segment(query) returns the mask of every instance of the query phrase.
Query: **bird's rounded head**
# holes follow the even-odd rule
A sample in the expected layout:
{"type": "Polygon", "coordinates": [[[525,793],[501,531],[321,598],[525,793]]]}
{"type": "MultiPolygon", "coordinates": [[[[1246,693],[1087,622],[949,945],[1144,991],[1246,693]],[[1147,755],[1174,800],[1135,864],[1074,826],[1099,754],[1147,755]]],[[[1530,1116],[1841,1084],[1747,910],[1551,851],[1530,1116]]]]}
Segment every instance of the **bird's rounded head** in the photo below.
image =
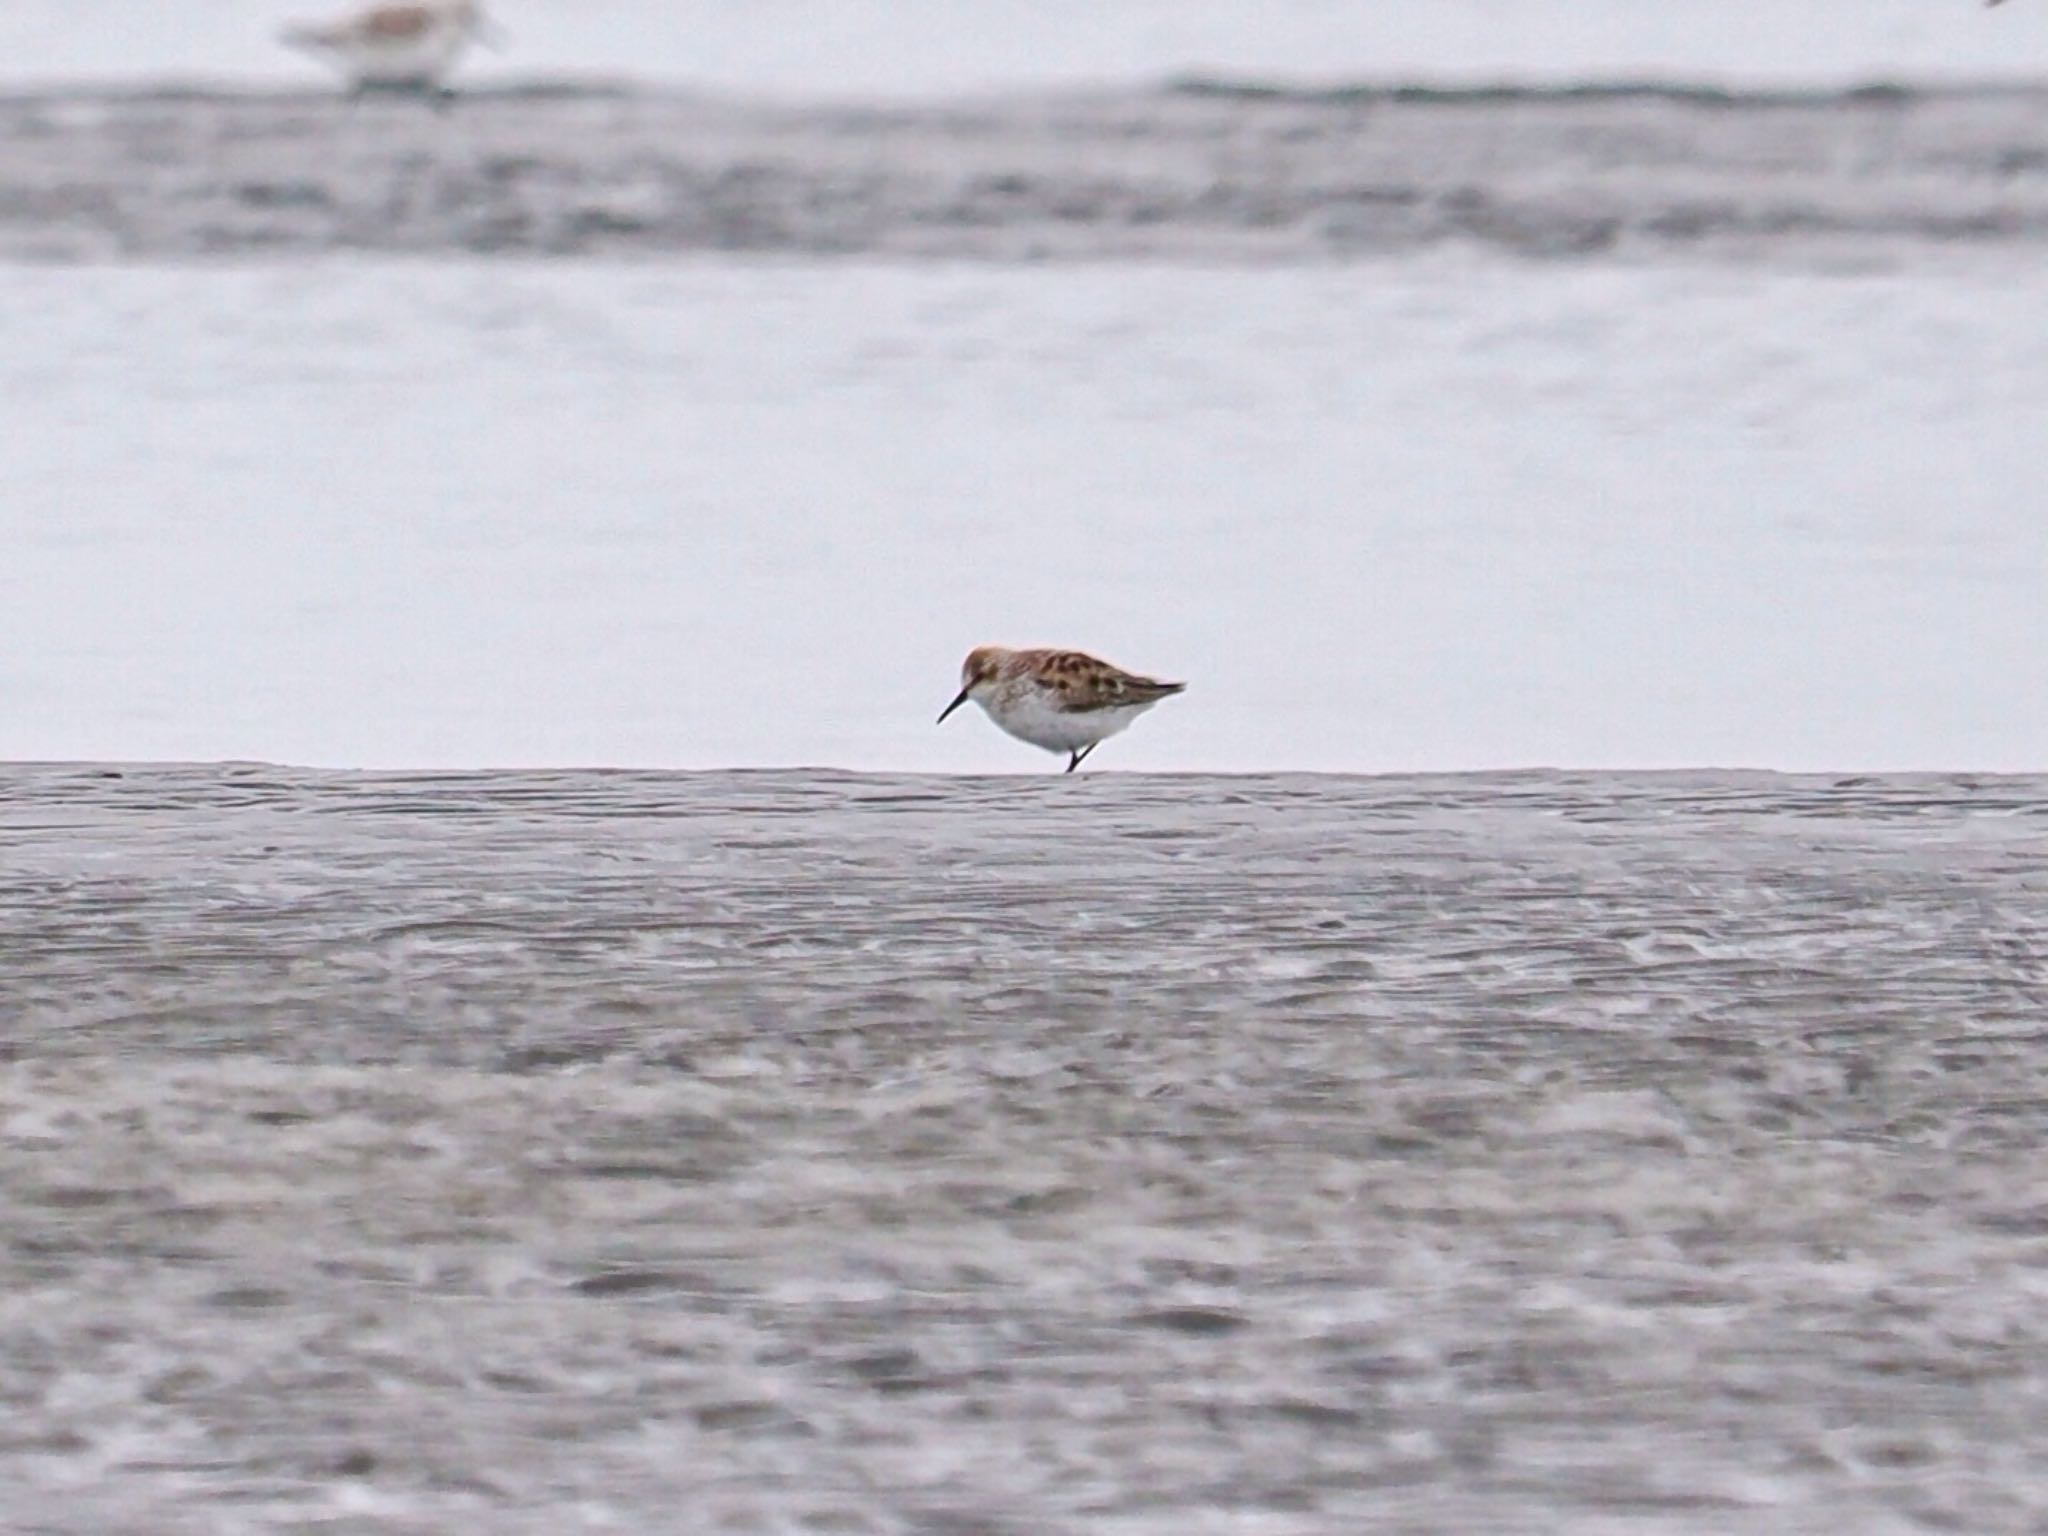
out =
{"type": "Polygon", "coordinates": [[[962,664],[961,677],[963,688],[970,690],[996,679],[1010,653],[1007,648],[996,646],[979,646],[970,651],[962,664]]]}
{"type": "Polygon", "coordinates": [[[981,646],[970,651],[962,664],[960,691],[938,718],[941,723],[952,713],[971,698],[976,698],[999,678],[1002,668],[1012,653],[1005,648],[996,646],[981,646]]]}

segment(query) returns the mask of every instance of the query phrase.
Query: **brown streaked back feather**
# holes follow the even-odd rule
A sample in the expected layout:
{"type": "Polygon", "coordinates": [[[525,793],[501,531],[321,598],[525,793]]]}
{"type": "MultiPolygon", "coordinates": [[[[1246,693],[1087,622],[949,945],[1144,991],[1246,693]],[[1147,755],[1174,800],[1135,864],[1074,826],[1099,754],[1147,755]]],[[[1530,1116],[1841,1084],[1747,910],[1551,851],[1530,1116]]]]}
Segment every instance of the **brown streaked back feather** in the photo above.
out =
{"type": "Polygon", "coordinates": [[[438,19],[435,12],[427,5],[385,5],[372,9],[361,18],[361,29],[366,36],[381,39],[397,39],[421,36],[432,29],[438,19]]]}
{"type": "Polygon", "coordinates": [[[1017,660],[1026,662],[1040,681],[1057,693],[1061,710],[1073,713],[1155,702],[1183,691],[1186,684],[1133,675],[1083,652],[1049,650],[1020,652],[1017,660]]]}

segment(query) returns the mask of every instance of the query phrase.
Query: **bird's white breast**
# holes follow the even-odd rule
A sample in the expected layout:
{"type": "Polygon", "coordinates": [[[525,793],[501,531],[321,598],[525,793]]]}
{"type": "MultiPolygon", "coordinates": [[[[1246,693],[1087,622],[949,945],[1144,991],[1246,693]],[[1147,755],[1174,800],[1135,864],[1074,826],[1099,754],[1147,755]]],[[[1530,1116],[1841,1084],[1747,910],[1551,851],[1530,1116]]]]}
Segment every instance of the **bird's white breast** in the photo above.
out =
{"type": "Polygon", "coordinates": [[[1012,684],[997,688],[978,700],[988,715],[1001,729],[1021,740],[1050,751],[1073,752],[1117,734],[1152,705],[1148,702],[1087,711],[1067,711],[1058,707],[1058,694],[1029,684],[1012,684]]]}
{"type": "Polygon", "coordinates": [[[398,82],[434,79],[449,69],[464,50],[467,39],[460,27],[452,22],[443,22],[416,38],[396,40],[363,40],[350,53],[350,65],[364,80],[398,82]]]}

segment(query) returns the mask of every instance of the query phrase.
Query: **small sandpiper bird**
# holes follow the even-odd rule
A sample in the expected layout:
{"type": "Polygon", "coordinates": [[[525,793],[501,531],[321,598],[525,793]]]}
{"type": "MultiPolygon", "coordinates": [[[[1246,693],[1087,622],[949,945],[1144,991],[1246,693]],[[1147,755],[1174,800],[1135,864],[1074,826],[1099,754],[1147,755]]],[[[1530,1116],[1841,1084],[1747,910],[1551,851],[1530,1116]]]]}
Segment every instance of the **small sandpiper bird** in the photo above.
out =
{"type": "Polygon", "coordinates": [[[447,94],[443,80],[473,40],[495,46],[501,37],[475,0],[427,0],[423,3],[375,5],[352,16],[327,23],[291,25],[282,36],[288,45],[316,54],[348,73],[353,95],[375,90],[447,94]]]}
{"type": "Polygon", "coordinates": [[[1141,714],[1161,700],[1183,691],[1186,685],[1133,675],[1083,652],[1042,649],[1010,649],[988,645],[971,650],[962,665],[962,690],[938,717],[940,723],[963,704],[973,699],[1005,733],[1043,749],[1070,754],[1066,772],[1072,773],[1100,742],[1124,730],[1141,714]]]}

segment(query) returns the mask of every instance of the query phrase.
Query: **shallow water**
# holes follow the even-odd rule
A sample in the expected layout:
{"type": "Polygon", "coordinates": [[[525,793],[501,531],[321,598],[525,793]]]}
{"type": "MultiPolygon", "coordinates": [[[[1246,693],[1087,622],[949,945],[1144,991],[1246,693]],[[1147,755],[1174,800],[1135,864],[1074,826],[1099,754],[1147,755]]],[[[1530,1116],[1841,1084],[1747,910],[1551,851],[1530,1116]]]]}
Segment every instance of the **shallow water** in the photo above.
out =
{"type": "Polygon", "coordinates": [[[1044,772],[1053,763],[968,711],[934,727],[973,644],[1068,644],[1191,686],[1102,749],[1103,768],[1197,770],[1569,766],[2033,769],[2048,761],[2048,554],[2038,401],[2048,356],[2048,281],[2029,258],[1967,263],[1930,254],[1893,272],[1837,273],[1699,264],[1428,262],[1273,268],[782,263],[291,262],[205,267],[0,269],[0,396],[15,430],[0,434],[0,758],[255,759],[347,766],[654,765],[1044,772]]]}
{"type": "Polygon", "coordinates": [[[1088,1532],[2036,1530],[2048,1510],[2048,1221],[2038,1191],[2048,940],[2048,780],[1745,775],[955,779],[788,773],[335,775],[252,767],[0,769],[0,1400],[0,1481],[12,1529],[53,1533],[600,1530],[1088,1532]]]}
{"type": "MultiPolygon", "coordinates": [[[[2048,29],[2032,9],[1987,10],[1969,0],[1662,0],[1653,6],[1630,0],[1412,0],[1279,0],[1253,7],[1234,0],[845,0],[824,7],[808,0],[491,0],[507,36],[502,51],[479,50],[464,67],[469,78],[590,73],[809,95],[930,93],[1018,83],[1126,80],[1216,65],[1310,77],[1545,79],[1627,76],[1844,82],[1881,78],[2023,76],[2048,66],[2048,29]]],[[[348,0],[12,0],[0,10],[0,80],[33,81],[168,77],[268,81],[321,79],[315,64],[278,45],[284,23],[348,11],[348,0]]]]}

